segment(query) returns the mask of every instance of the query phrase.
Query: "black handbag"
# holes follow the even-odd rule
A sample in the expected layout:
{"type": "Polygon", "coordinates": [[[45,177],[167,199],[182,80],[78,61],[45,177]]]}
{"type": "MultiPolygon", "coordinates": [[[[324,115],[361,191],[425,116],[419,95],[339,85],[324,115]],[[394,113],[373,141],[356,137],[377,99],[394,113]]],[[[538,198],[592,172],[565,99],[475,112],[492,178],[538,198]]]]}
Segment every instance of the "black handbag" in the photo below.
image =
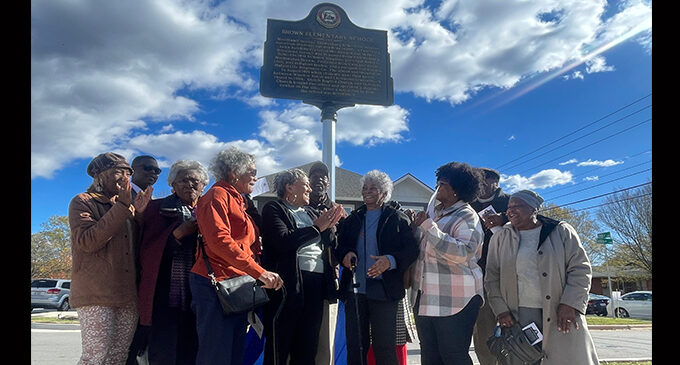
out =
{"type": "Polygon", "coordinates": [[[261,306],[268,302],[269,298],[265,289],[257,283],[255,279],[249,275],[236,276],[219,281],[215,278],[214,273],[209,263],[201,234],[199,233],[198,238],[198,242],[203,254],[204,261],[208,270],[208,274],[211,278],[212,285],[214,286],[219,300],[225,314],[234,314],[248,312],[261,306]]]}
{"type": "Polygon", "coordinates": [[[512,327],[501,327],[497,326],[492,336],[488,338],[487,345],[492,354],[497,358],[500,364],[505,365],[521,363],[527,365],[532,365],[544,358],[545,353],[532,345],[527,338],[517,322],[512,327]]]}

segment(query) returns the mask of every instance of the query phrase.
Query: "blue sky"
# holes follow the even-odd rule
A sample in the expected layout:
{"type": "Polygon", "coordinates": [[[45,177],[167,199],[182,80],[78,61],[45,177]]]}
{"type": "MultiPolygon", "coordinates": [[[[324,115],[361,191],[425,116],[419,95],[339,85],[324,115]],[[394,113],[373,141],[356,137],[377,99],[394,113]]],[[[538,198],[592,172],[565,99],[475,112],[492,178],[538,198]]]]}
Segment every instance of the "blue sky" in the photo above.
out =
{"type": "MultiPolygon", "coordinates": [[[[338,111],[336,156],[339,166],[361,174],[376,168],[396,179],[407,173],[434,187],[436,167],[453,160],[498,169],[502,175],[501,186],[508,192],[524,188],[535,190],[557,206],[583,200],[568,207],[580,210],[603,203],[603,199],[588,199],[651,181],[652,139],[652,90],[651,1],[537,1],[525,2],[480,0],[436,1],[403,0],[339,1],[332,2],[343,8],[353,23],[366,28],[387,30],[395,104],[389,107],[361,105],[338,111]]],[[[256,155],[260,176],[321,159],[322,130],[319,110],[295,100],[264,98],[258,91],[267,18],[300,21],[319,2],[287,0],[267,1],[155,1],[31,2],[31,232],[35,234],[51,215],[67,215],[70,198],[86,189],[92,179],[84,172],[89,161],[100,152],[115,151],[130,159],[139,154],[155,155],[164,170],[154,188],[157,198],[171,193],[166,180],[170,165],[179,159],[195,159],[207,164],[217,151],[233,145],[256,155]]]]}

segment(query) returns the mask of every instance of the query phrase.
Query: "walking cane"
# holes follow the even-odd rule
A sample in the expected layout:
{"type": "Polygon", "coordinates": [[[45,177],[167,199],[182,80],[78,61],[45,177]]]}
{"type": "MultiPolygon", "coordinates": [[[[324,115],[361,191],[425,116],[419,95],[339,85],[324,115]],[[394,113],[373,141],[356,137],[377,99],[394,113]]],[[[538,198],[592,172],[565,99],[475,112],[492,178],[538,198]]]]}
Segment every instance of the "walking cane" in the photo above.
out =
{"type": "Polygon", "coordinates": [[[285,285],[281,285],[282,295],[282,300],[272,320],[272,344],[274,355],[274,365],[278,364],[279,353],[276,344],[276,322],[283,308],[286,298],[286,290],[285,285]]]}
{"type": "Polygon", "coordinates": [[[359,352],[360,364],[364,365],[365,361],[364,357],[362,340],[361,331],[361,323],[359,315],[358,290],[359,285],[356,280],[356,257],[351,257],[350,263],[352,274],[353,293],[356,316],[357,326],[357,333],[359,348],[359,352]]]}

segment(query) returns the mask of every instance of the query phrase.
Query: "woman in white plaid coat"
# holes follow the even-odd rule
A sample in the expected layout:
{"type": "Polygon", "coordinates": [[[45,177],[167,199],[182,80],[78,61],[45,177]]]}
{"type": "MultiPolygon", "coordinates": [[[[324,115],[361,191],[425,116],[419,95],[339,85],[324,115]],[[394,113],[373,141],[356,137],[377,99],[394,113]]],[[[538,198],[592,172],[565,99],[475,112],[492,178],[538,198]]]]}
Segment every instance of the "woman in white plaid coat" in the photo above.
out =
{"type": "Polygon", "coordinates": [[[480,189],[480,174],[466,163],[452,162],[439,167],[436,172],[437,182],[436,199],[440,202],[431,213],[420,212],[414,217],[413,224],[420,242],[420,255],[415,264],[412,275],[411,301],[414,305],[415,320],[421,349],[421,361],[422,365],[457,364],[472,364],[469,351],[474,326],[480,307],[483,302],[483,275],[480,267],[477,263],[481,255],[484,234],[479,216],[468,204],[476,198],[480,189]]]}

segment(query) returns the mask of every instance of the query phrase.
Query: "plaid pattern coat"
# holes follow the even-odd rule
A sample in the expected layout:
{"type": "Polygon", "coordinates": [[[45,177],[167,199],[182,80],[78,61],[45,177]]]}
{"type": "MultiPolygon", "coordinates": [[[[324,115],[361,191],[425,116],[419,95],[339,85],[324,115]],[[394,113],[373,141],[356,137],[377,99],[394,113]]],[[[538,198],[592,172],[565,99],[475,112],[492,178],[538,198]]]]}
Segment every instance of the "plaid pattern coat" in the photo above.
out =
{"type": "Polygon", "coordinates": [[[420,236],[420,254],[413,271],[411,297],[411,303],[415,304],[419,290],[420,294],[419,308],[415,308],[419,316],[433,316],[440,317],[453,315],[462,310],[472,297],[479,295],[483,297],[483,273],[477,262],[481,256],[484,233],[479,216],[466,202],[459,201],[443,211],[440,205],[435,208],[435,217],[426,219],[417,230],[416,234],[420,236]]]}

